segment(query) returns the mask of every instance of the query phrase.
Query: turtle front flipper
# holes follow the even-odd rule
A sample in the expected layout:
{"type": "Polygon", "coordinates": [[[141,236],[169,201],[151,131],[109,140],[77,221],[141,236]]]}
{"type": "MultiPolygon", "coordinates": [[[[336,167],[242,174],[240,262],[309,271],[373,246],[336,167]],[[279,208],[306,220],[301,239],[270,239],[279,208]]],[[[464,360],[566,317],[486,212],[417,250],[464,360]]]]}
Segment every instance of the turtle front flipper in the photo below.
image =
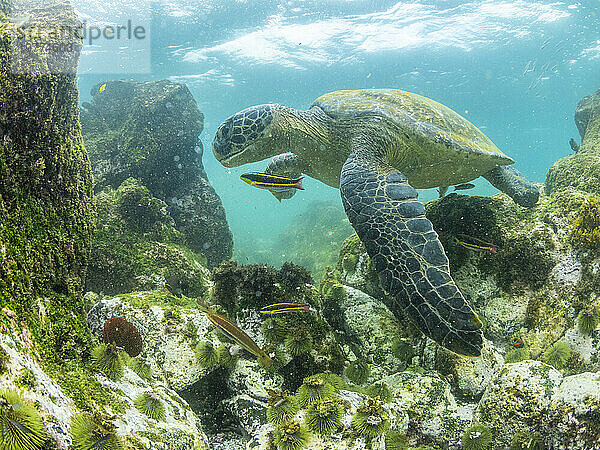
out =
{"type": "MultiPolygon", "coordinates": [[[[292,153],[283,153],[272,158],[265,171],[267,174],[287,177],[296,179],[301,177],[302,173],[298,156],[292,153]]],[[[291,199],[295,194],[298,189],[292,188],[290,189],[276,191],[272,190],[270,192],[280,201],[283,199],[291,199]]]]}
{"type": "Polygon", "coordinates": [[[371,158],[362,158],[353,153],[349,157],[343,167],[340,182],[342,200],[349,219],[365,247],[378,274],[383,288],[387,292],[386,303],[394,313],[401,307],[425,334],[446,348],[459,354],[470,356],[479,356],[482,348],[482,325],[476,314],[467,303],[450,276],[448,259],[430,221],[425,216],[425,208],[417,199],[417,192],[409,185],[405,176],[395,169],[381,162],[376,162],[371,158]]]}

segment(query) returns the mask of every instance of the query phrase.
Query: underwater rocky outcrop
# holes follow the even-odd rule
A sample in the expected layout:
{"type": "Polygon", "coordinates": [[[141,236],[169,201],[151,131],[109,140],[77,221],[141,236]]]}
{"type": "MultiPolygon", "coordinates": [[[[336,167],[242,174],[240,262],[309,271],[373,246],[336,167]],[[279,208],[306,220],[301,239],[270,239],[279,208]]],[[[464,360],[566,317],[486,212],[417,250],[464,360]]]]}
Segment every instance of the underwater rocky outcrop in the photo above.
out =
{"type": "MultiPolygon", "coordinates": [[[[546,192],[534,208],[523,209],[502,193],[489,198],[451,194],[426,205],[427,213],[448,254],[453,278],[483,322],[485,339],[482,357],[475,359],[461,357],[446,351],[421,335],[401,313],[392,314],[382,302],[383,294],[363,246],[354,234],[342,246],[337,265],[329,269],[321,283],[325,316],[334,327],[344,331],[342,337],[348,345],[357,345],[367,361],[374,363],[371,380],[411,373],[416,380],[432,375],[441,378],[451,397],[445,404],[456,404],[462,418],[446,419],[441,411],[433,412],[425,406],[435,424],[423,421],[422,410],[408,410],[407,436],[412,444],[431,444],[455,448],[469,440],[467,427],[472,423],[490,430],[492,448],[510,448],[517,441],[537,442],[549,448],[593,449],[600,445],[600,407],[597,383],[600,372],[600,285],[598,276],[600,264],[600,204],[594,184],[594,170],[598,162],[595,119],[600,95],[596,93],[579,103],[576,121],[584,139],[580,151],[557,162],[549,172],[546,181],[546,192]],[[466,235],[497,245],[497,253],[473,251],[462,246],[455,240],[458,235],[466,235]]],[[[479,429],[472,436],[488,436],[479,429]]]]}
{"type": "Polygon", "coordinates": [[[19,27],[34,27],[36,40],[40,30],[79,29],[81,24],[67,1],[46,1],[43,5],[33,4],[31,9],[11,9],[7,2],[0,3],[0,305],[0,419],[3,425],[0,447],[17,449],[96,448],[100,442],[111,442],[111,448],[208,449],[197,418],[183,399],[163,384],[143,379],[132,370],[124,367],[122,379],[117,382],[95,373],[90,364],[94,339],[87,324],[86,312],[88,301],[82,295],[96,217],[91,168],[80,131],[76,72],[81,44],[76,33],[48,33],[46,47],[29,42],[31,35],[17,31],[11,17],[19,17],[19,27]],[[165,407],[164,417],[159,421],[143,414],[134,404],[143,392],[152,392],[165,407]],[[62,46],[73,50],[57,53],[47,51],[62,46]],[[24,41],[16,42],[16,36],[23,36],[24,41]]]}
{"type": "Polygon", "coordinates": [[[576,152],[557,161],[547,173],[545,186],[547,194],[559,193],[574,188],[580,191],[600,195],[600,89],[592,94],[583,98],[576,107],[575,120],[581,139],[581,145],[576,145],[576,152]]]}
{"type": "Polygon", "coordinates": [[[168,288],[174,293],[194,297],[201,297],[206,293],[209,283],[209,273],[206,258],[203,254],[192,250],[188,247],[186,237],[176,229],[174,221],[165,202],[153,196],[146,187],[134,178],[128,178],[116,189],[107,187],[95,196],[98,210],[95,235],[91,251],[91,259],[94,263],[89,266],[86,281],[86,289],[108,295],[163,288],[168,288]]]}
{"type": "MultiPolygon", "coordinates": [[[[29,54],[13,49],[16,28],[3,13],[0,31],[0,303],[16,313],[18,325],[3,317],[8,330],[25,327],[30,330],[39,349],[48,358],[74,358],[85,352],[87,344],[81,294],[91,242],[95,210],[92,189],[92,175],[80,132],[75,75],[81,43],[67,37],[56,37],[54,44],[72,44],[74,51],[65,53],[58,63],[53,55],[33,48],[29,54]],[[53,73],[60,68],[64,73],[53,73]]],[[[71,8],[64,5],[33,10],[24,26],[77,26],[78,21],[71,8]]]]}
{"type": "Polygon", "coordinates": [[[147,82],[131,80],[116,80],[98,84],[92,91],[92,100],[83,104],[81,110],[82,131],[93,169],[95,181],[94,189],[97,193],[106,188],[118,189],[120,185],[131,177],[147,189],[151,196],[163,202],[176,230],[185,238],[185,245],[194,252],[203,254],[211,267],[231,257],[233,248],[232,237],[221,201],[210,184],[202,165],[202,143],[198,140],[203,128],[203,116],[187,87],[167,80],[147,82]]]}

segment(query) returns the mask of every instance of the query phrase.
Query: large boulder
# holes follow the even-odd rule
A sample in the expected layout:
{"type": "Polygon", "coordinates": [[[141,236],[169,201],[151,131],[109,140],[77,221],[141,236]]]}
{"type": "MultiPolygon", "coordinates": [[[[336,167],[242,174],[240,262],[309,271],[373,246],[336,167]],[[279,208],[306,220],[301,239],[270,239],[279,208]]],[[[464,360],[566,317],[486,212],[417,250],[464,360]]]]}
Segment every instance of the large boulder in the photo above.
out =
{"type": "Polygon", "coordinates": [[[600,443],[600,373],[585,373],[563,377],[560,372],[545,364],[537,361],[525,361],[519,363],[507,364],[489,385],[477,408],[476,415],[479,421],[489,426],[492,431],[496,448],[508,448],[517,433],[534,433],[550,448],[583,449],[597,448],[600,443]]]}
{"type": "MultiPolygon", "coordinates": [[[[2,304],[16,312],[20,327],[27,326],[32,332],[37,348],[48,362],[76,358],[86,353],[89,339],[85,324],[82,290],[91,242],[95,211],[92,188],[92,175],[80,132],[76,70],[82,43],[72,35],[49,35],[48,47],[71,46],[73,51],[56,54],[28,41],[31,35],[17,41],[16,25],[0,12],[0,297],[2,304]]],[[[47,6],[24,11],[13,11],[21,20],[20,27],[40,29],[78,28],[80,24],[69,4],[49,2],[47,6]]]]}
{"type": "Polygon", "coordinates": [[[206,293],[210,284],[206,258],[202,253],[195,252],[187,247],[185,236],[177,230],[165,202],[151,195],[148,189],[135,179],[131,178],[126,180],[115,190],[109,187],[96,195],[98,210],[97,225],[91,252],[92,263],[89,267],[86,279],[86,290],[111,295],[130,292],[167,288],[178,295],[182,294],[191,297],[201,297],[206,293]]]}
{"type": "Polygon", "coordinates": [[[592,94],[582,99],[577,106],[575,117],[575,121],[582,140],[581,145],[574,154],[565,157],[557,161],[547,173],[545,186],[548,194],[559,193],[567,188],[572,187],[585,192],[600,194],[600,89],[592,94]]]}
{"type": "Polygon", "coordinates": [[[154,197],[165,202],[176,229],[185,236],[187,246],[194,251],[203,253],[211,266],[230,258],[232,253],[232,237],[221,201],[210,184],[202,165],[202,144],[198,138],[203,128],[203,116],[190,92],[186,86],[168,81],[141,82],[133,80],[119,80],[100,83],[92,91],[92,102],[83,104],[81,112],[82,130],[94,172],[96,193],[109,186],[116,190],[127,178],[137,179],[154,197]]]}

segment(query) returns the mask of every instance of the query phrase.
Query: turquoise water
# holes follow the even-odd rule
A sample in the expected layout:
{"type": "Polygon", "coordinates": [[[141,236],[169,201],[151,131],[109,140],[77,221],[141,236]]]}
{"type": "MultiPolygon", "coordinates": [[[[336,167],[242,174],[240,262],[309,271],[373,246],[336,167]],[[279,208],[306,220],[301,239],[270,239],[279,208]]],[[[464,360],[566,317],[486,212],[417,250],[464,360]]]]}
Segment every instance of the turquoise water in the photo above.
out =
{"type": "MultiPolygon", "coordinates": [[[[205,128],[200,138],[204,145],[203,163],[212,184],[223,201],[235,241],[235,256],[246,262],[275,262],[279,260],[268,254],[273,240],[294,223],[313,201],[328,201],[342,209],[338,191],[315,180],[305,179],[306,190],[281,204],[266,191],[252,188],[239,180],[239,175],[250,170],[263,171],[269,161],[231,169],[222,168],[211,153],[212,138],[220,122],[245,107],[263,103],[277,103],[297,108],[308,108],[315,97],[335,89],[397,88],[425,95],[446,105],[465,116],[489,136],[499,148],[516,160],[516,167],[534,181],[543,182],[546,171],[555,160],[572,152],[567,141],[572,137],[580,140],[572,117],[578,100],[596,90],[600,72],[600,41],[597,34],[600,7],[596,1],[573,2],[487,1],[460,2],[447,0],[412,2],[378,1],[185,1],[153,2],[150,15],[152,39],[148,50],[151,63],[150,73],[80,73],[79,82],[83,102],[88,99],[90,87],[101,81],[115,78],[166,79],[187,83],[205,117],[205,128]]],[[[118,21],[120,4],[113,5],[86,2],[86,17],[100,16],[118,21]]],[[[481,178],[468,194],[489,195],[497,191],[481,178]]],[[[420,191],[420,200],[437,198],[437,191],[420,191]]],[[[84,48],[83,60],[94,57],[89,48],[84,48]]]]}

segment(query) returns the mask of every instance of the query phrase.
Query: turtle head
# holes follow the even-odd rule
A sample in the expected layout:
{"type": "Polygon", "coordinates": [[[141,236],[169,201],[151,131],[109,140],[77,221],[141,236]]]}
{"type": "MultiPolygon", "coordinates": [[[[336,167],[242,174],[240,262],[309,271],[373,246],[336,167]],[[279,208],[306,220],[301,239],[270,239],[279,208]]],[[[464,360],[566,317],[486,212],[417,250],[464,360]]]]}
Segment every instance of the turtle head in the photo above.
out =
{"type": "Polygon", "coordinates": [[[280,135],[277,124],[282,112],[288,108],[275,104],[265,104],[251,107],[243,110],[230,117],[219,126],[213,142],[213,152],[217,160],[227,167],[234,167],[253,162],[259,161],[286,151],[279,146],[276,137],[280,135]]]}

